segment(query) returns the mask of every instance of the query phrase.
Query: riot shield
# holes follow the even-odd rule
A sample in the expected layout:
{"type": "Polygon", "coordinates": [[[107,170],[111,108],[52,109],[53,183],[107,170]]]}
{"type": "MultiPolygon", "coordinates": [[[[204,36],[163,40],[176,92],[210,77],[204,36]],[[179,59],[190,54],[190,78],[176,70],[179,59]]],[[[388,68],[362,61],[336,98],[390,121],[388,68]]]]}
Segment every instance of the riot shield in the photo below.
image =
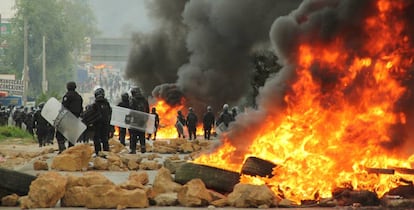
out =
{"type": "Polygon", "coordinates": [[[86,130],[87,126],[78,118],[74,115],[61,104],[57,99],[52,97],[45,104],[41,112],[42,117],[44,118],[52,125],[67,139],[74,145],[85,130],[86,130]]]}
{"type": "Polygon", "coordinates": [[[129,128],[135,129],[146,132],[147,133],[153,133],[155,130],[155,115],[144,112],[139,111],[126,108],[118,106],[112,106],[112,108],[111,125],[115,125],[121,127],[131,129],[129,128]]]}
{"type": "Polygon", "coordinates": [[[224,132],[228,130],[228,126],[227,126],[223,123],[221,123],[217,126],[216,126],[215,130],[218,135],[219,135],[224,132]]]}

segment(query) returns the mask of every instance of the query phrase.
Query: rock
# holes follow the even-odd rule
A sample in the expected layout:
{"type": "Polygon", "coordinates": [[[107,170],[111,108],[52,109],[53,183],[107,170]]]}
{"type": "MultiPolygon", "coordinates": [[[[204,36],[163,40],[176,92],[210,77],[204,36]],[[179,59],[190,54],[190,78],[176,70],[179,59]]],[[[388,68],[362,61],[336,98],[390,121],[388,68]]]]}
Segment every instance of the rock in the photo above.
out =
{"type": "Polygon", "coordinates": [[[145,172],[131,172],[129,176],[128,180],[123,183],[119,184],[121,188],[130,190],[137,189],[145,189],[145,187],[144,185],[148,184],[149,180],[148,174],[145,172]]]}
{"type": "Polygon", "coordinates": [[[181,185],[173,181],[173,178],[169,170],[163,167],[162,168],[158,170],[156,176],[154,180],[153,185],[151,192],[150,198],[154,198],[160,194],[164,193],[168,193],[177,192],[181,189],[181,185]]]}
{"type": "Polygon", "coordinates": [[[25,199],[22,199],[21,208],[25,209],[28,208],[50,208],[55,207],[57,203],[64,195],[67,182],[67,177],[64,176],[56,172],[46,172],[39,175],[31,184],[29,192],[25,199]]]}
{"type": "Polygon", "coordinates": [[[161,164],[155,161],[142,161],[139,166],[140,170],[157,170],[161,168],[162,166],[161,164]]]}
{"type": "Polygon", "coordinates": [[[140,189],[130,190],[123,189],[119,186],[101,185],[95,185],[87,188],[86,193],[86,208],[91,208],[95,209],[99,208],[104,209],[111,209],[115,208],[119,209],[128,208],[145,208],[149,206],[149,203],[146,191],[140,189]]]}
{"type": "Polygon", "coordinates": [[[47,162],[43,160],[36,160],[33,164],[34,171],[35,170],[48,170],[49,168],[47,162]]]}
{"type": "Polygon", "coordinates": [[[109,161],[107,159],[100,157],[96,157],[95,159],[94,157],[93,164],[93,168],[97,170],[108,170],[109,166],[109,161]]]}
{"type": "Polygon", "coordinates": [[[167,158],[163,163],[163,166],[168,169],[169,169],[172,174],[174,174],[177,168],[179,167],[183,164],[187,162],[188,161],[182,160],[172,160],[167,158]]]}
{"type": "Polygon", "coordinates": [[[272,191],[268,187],[264,185],[255,185],[238,183],[234,186],[234,190],[228,195],[228,199],[229,205],[238,208],[257,208],[264,205],[269,206],[267,207],[277,206],[277,202],[280,201],[280,198],[276,197],[272,191]]]}
{"type": "Polygon", "coordinates": [[[52,169],[54,169],[62,171],[82,171],[87,170],[90,161],[93,153],[94,153],[93,148],[86,144],[79,144],[74,146],[67,149],[53,159],[51,166],[52,169]]]}
{"type": "Polygon", "coordinates": [[[16,194],[12,194],[7,196],[6,196],[2,198],[1,199],[1,205],[4,206],[16,206],[18,205],[18,201],[20,197],[16,194]]]}
{"type": "Polygon", "coordinates": [[[125,146],[120,143],[119,141],[112,138],[109,140],[110,150],[110,151],[114,153],[118,153],[122,151],[123,149],[124,151],[125,146]]]}
{"type": "Polygon", "coordinates": [[[193,179],[187,183],[179,190],[178,195],[178,200],[179,202],[182,206],[191,207],[207,206],[212,200],[212,196],[211,195],[205,186],[205,185],[201,179],[193,179]]]}
{"type": "Polygon", "coordinates": [[[178,204],[177,193],[173,192],[168,192],[170,193],[164,193],[157,195],[154,199],[155,202],[157,206],[176,206],[178,204]]]}

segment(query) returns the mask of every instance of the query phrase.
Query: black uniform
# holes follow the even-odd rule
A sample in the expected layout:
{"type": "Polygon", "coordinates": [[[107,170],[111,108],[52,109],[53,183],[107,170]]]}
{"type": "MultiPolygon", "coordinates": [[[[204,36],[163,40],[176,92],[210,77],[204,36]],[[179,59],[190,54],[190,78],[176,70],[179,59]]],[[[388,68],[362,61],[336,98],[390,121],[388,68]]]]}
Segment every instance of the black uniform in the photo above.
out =
{"type": "Polygon", "coordinates": [[[102,95],[95,95],[95,101],[92,106],[92,109],[95,109],[99,114],[100,112],[100,117],[93,123],[94,133],[94,146],[96,155],[98,155],[99,151],[103,150],[104,151],[109,151],[109,142],[108,142],[110,130],[110,124],[112,112],[112,109],[109,103],[106,98],[102,95]]]}
{"type": "Polygon", "coordinates": [[[215,117],[211,109],[207,109],[209,110],[204,114],[203,119],[204,137],[205,139],[210,140],[211,133],[211,129],[213,128],[215,120],[215,117]]]}
{"type": "MultiPolygon", "coordinates": [[[[72,82],[68,82],[70,83],[67,83],[67,92],[63,97],[62,101],[62,105],[71,112],[77,117],[81,117],[80,116],[83,110],[82,103],[83,105],[83,100],[79,93],[75,91],[76,87],[76,83],[72,82]]],[[[59,152],[60,153],[66,149],[65,143],[66,139],[61,133],[57,131],[56,134],[56,138],[58,142],[59,152]]],[[[68,142],[68,147],[69,147],[73,146],[72,142],[68,142]]]]}
{"type": "Polygon", "coordinates": [[[38,140],[39,143],[39,147],[45,146],[47,142],[48,143],[49,143],[48,138],[48,134],[50,130],[51,125],[41,116],[41,113],[42,109],[38,109],[34,114],[33,120],[34,128],[36,129],[36,133],[38,140]]]}
{"type": "Polygon", "coordinates": [[[186,120],[184,116],[181,111],[178,111],[177,114],[177,120],[175,125],[177,130],[178,136],[178,138],[185,138],[184,131],[184,126],[186,126],[186,120]]]}
{"type": "Polygon", "coordinates": [[[193,111],[194,110],[190,109],[188,114],[187,117],[186,121],[189,135],[189,140],[192,140],[192,138],[196,139],[196,128],[198,121],[198,119],[196,115],[193,111]]]}
{"type": "MultiPolygon", "coordinates": [[[[144,112],[149,113],[149,104],[146,98],[141,94],[140,90],[132,90],[131,92],[132,96],[130,102],[130,109],[136,110],[144,112]]],[[[145,133],[146,132],[135,129],[129,129],[130,137],[130,150],[131,155],[136,153],[136,145],[139,139],[141,149],[141,153],[145,153],[146,151],[145,138],[145,133]]]]}
{"type": "MultiPolygon", "coordinates": [[[[122,100],[119,104],[118,102],[118,106],[126,108],[129,108],[129,97],[127,93],[123,93],[121,97],[122,100]]],[[[125,138],[127,130],[126,128],[120,127],[119,128],[119,140],[121,144],[126,145],[125,138]]]]}
{"type": "MultiPolygon", "coordinates": [[[[160,121],[158,113],[157,114],[156,109],[154,106],[151,111],[151,114],[155,115],[154,131],[154,135],[152,140],[156,140],[157,131],[159,126],[160,121]]],[[[148,134],[147,138],[148,140],[151,139],[152,134],[148,134]]]]}

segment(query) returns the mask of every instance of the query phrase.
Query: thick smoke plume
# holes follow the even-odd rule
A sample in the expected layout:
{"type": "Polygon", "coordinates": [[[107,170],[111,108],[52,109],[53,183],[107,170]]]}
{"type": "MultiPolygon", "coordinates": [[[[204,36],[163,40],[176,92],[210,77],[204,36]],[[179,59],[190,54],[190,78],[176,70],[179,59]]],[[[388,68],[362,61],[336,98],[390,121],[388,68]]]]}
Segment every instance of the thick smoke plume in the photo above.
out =
{"type": "MultiPolygon", "coordinates": [[[[133,79],[147,92],[156,85],[165,86],[161,88],[154,88],[151,95],[160,96],[157,90],[163,90],[167,93],[166,87],[174,87],[174,92],[179,89],[185,98],[188,106],[194,107],[196,111],[204,111],[207,105],[211,105],[215,110],[219,110],[224,103],[236,104],[242,100],[249,91],[252,68],[250,61],[252,52],[259,46],[265,46],[266,50],[270,49],[269,36],[269,30],[275,18],[287,14],[299,5],[300,0],[285,0],[281,1],[267,0],[219,0],[215,1],[205,0],[196,0],[186,2],[182,0],[180,6],[173,7],[174,10],[169,10],[170,18],[164,18],[159,30],[150,35],[135,36],[135,45],[130,55],[126,76],[133,79]],[[159,35],[165,33],[170,34],[163,29],[179,29],[179,33],[167,36],[159,35]],[[171,83],[175,83],[175,86],[166,85],[171,83]]],[[[164,9],[171,8],[164,5],[166,1],[156,1],[150,8],[157,12],[155,16],[159,17],[166,14],[164,9]]]]}
{"type": "Polygon", "coordinates": [[[175,83],[178,77],[177,72],[179,67],[188,61],[189,54],[185,46],[185,39],[187,32],[187,27],[183,24],[181,15],[187,0],[166,1],[160,0],[149,1],[147,5],[150,9],[150,14],[157,26],[155,30],[149,34],[135,33],[132,38],[133,45],[131,49],[125,75],[126,78],[130,79],[136,83],[135,85],[139,85],[145,94],[150,94],[156,86],[166,83],[175,83]]]}
{"type": "MultiPolygon", "coordinates": [[[[267,123],[266,116],[276,116],[284,110],[286,105],[284,99],[287,94],[292,91],[290,85],[297,77],[295,70],[298,64],[298,46],[305,43],[310,45],[328,43],[339,35],[346,41],[347,53],[355,53],[349,57],[364,57],[365,50],[361,48],[370,36],[362,31],[365,18],[372,15],[378,2],[373,0],[362,1],[356,0],[309,0],[303,2],[299,7],[288,15],[276,19],[270,30],[270,37],[274,51],[283,67],[281,71],[267,82],[258,95],[259,106],[258,110],[242,114],[234,124],[227,138],[232,144],[237,146],[237,151],[242,154],[249,145],[239,143],[240,139],[255,139],[257,134],[257,125],[267,123]]],[[[414,114],[412,109],[414,102],[412,93],[414,89],[412,72],[411,76],[401,79],[402,85],[406,86],[408,90],[395,107],[396,111],[404,112],[407,117],[406,125],[398,124],[390,126],[389,133],[391,141],[381,146],[390,149],[400,148],[404,145],[411,144],[409,140],[414,138],[412,131],[414,114]]],[[[321,87],[325,87],[329,90],[335,89],[336,82],[340,76],[340,72],[335,75],[328,71],[321,71],[316,65],[312,71],[313,81],[318,81],[321,87]]],[[[405,2],[410,5],[402,12],[407,24],[406,32],[412,45],[414,38],[412,16],[414,9],[414,3],[405,2]]],[[[363,87],[365,82],[362,78],[349,85],[344,94],[350,102],[360,100],[358,93],[359,88],[363,87]]],[[[279,121],[273,118],[270,122],[278,125],[279,121]]]]}

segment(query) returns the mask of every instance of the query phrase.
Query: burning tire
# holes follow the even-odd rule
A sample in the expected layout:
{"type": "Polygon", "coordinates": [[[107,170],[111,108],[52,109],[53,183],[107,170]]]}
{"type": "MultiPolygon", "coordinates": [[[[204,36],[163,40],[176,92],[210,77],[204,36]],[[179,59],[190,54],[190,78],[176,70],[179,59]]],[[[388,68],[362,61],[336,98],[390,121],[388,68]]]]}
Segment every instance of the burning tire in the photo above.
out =
{"type": "Polygon", "coordinates": [[[28,194],[31,183],[36,177],[36,176],[31,175],[12,170],[1,168],[0,169],[0,198],[14,193],[21,196],[26,195],[28,194]]]}
{"type": "Polygon", "coordinates": [[[209,166],[196,164],[192,163],[186,163],[176,169],[175,178],[175,182],[182,184],[186,184],[189,181],[196,178],[200,178],[204,183],[208,189],[212,189],[223,193],[232,192],[234,187],[240,180],[240,175],[239,173],[226,170],[209,166]]]}
{"type": "Polygon", "coordinates": [[[276,168],[276,164],[273,163],[256,157],[248,157],[244,163],[241,170],[241,174],[249,175],[254,176],[266,177],[266,176],[270,178],[273,177],[272,171],[275,166],[276,168]]]}

